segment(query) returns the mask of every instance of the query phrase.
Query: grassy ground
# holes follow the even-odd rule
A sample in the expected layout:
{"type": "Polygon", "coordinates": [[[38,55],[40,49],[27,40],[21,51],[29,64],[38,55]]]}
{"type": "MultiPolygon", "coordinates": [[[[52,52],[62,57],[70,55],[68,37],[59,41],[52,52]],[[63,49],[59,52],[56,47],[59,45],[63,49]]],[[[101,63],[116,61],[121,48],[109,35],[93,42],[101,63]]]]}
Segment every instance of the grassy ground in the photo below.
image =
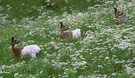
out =
{"type": "Polygon", "coordinates": [[[112,1],[108,1],[104,4],[100,5],[96,5],[92,7],[88,7],[87,12],[81,12],[75,11],[70,14],[66,12],[60,14],[54,15],[56,13],[52,11],[45,12],[34,21],[28,21],[27,18],[22,20],[19,24],[10,23],[9,21],[3,21],[4,23],[0,25],[0,37],[1,35],[0,42],[0,78],[94,78],[100,77],[109,78],[135,78],[135,68],[134,59],[135,53],[134,48],[135,40],[134,14],[135,6],[133,2],[121,1],[117,1],[114,4],[112,1]],[[13,34],[17,39],[21,40],[21,43],[16,47],[23,47],[32,44],[36,44],[40,46],[41,50],[36,59],[31,59],[31,57],[27,55],[24,59],[19,58],[17,59],[13,57],[10,48],[10,43],[11,45],[10,39],[13,34]],[[80,40],[72,40],[68,43],[63,42],[60,40],[59,33],[60,28],[59,21],[63,20],[65,25],[70,27],[69,31],[78,28],[82,28],[85,32],[85,36],[80,40]],[[131,18],[124,24],[116,26],[114,21],[113,6],[117,6],[121,10],[128,16],[131,18]]]}
{"type": "Polygon", "coordinates": [[[54,0],[31,0],[33,1],[29,0],[22,0],[24,1],[17,0],[11,1],[13,0],[1,0],[0,3],[0,13],[5,14],[3,15],[7,15],[6,19],[10,20],[14,19],[18,19],[16,20],[18,21],[24,18],[30,17],[30,19],[34,19],[33,20],[43,13],[44,11],[48,10],[52,10],[59,13],[62,12],[66,12],[71,13],[75,11],[73,10],[82,11],[86,11],[88,6],[92,6],[96,4],[100,4],[105,2],[104,1],[98,0],[93,0],[95,1],[90,0],[86,1],[88,0],[81,1],[81,0],[56,0],[58,1],[54,0]],[[77,3],[75,2],[77,1],[77,3]]]}

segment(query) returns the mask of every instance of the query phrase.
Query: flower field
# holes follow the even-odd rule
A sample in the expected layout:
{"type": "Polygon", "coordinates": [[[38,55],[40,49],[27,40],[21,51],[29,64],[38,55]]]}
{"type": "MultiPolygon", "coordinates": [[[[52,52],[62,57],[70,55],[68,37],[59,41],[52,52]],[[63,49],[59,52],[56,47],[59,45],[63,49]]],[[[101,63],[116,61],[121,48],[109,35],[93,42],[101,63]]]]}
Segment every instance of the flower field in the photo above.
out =
{"type": "MultiPolygon", "coordinates": [[[[73,11],[72,13],[64,12],[56,15],[54,11],[50,10],[44,12],[34,20],[29,20],[29,18],[24,18],[17,24],[15,19],[13,22],[3,19],[7,17],[1,15],[2,20],[0,26],[0,63],[0,78],[134,78],[135,76],[135,25],[134,21],[135,9],[135,0],[129,1],[124,1],[120,0],[115,3],[112,1],[107,1],[103,4],[97,4],[93,6],[89,6],[85,12],[73,11]],[[23,47],[27,45],[36,44],[40,46],[41,50],[39,54],[38,54],[36,58],[32,59],[29,55],[23,58],[15,58],[12,54],[10,50],[11,43],[11,39],[12,35],[13,35],[22,42],[15,47],[23,47]],[[68,32],[78,28],[82,29],[85,33],[81,39],[71,39],[69,43],[60,40],[60,21],[63,21],[65,25],[69,27],[68,32]],[[113,8],[115,5],[119,9],[124,12],[125,15],[129,16],[129,20],[125,23],[120,25],[116,25],[114,19],[114,12],[113,8]]],[[[70,9],[72,12],[72,7],[70,9]]]]}

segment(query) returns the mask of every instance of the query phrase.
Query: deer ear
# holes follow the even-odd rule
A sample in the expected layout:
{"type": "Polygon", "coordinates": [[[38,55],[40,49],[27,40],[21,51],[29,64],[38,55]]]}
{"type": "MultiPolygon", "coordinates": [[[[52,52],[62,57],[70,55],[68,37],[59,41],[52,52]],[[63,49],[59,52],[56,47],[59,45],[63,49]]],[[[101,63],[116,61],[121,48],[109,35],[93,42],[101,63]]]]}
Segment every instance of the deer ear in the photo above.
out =
{"type": "Polygon", "coordinates": [[[63,24],[63,21],[61,21],[60,24],[63,24]]]}
{"type": "Polygon", "coordinates": [[[63,25],[63,21],[60,22],[62,28],[63,25]]]}
{"type": "Polygon", "coordinates": [[[116,13],[117,10],[118,9],[113,7],[113,8],[116,13]]]}
{"type": "Polygon", "coordinates": [[[12,36],[11,40],[14,41],[14,36],[12,36]]]}

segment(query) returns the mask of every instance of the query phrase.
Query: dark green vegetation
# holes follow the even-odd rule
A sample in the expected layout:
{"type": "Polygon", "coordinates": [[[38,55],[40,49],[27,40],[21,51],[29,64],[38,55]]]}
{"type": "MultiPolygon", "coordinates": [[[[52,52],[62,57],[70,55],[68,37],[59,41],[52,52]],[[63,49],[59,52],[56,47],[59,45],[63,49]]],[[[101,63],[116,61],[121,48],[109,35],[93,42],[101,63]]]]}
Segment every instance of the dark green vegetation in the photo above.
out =
{"type": "Polygon", "coordinates": [[[7,19],[11,19],[9,20],[16,18],[16,19],[20,19],[28,17],[32,19],[34,19],[41,15],[44,11],[52,10],[56,13],[61,13],[67,11],[65,12],[71,13],[76,10],[79,11],[86,11],[89,6],[92,6],[96,4],[100,4],[104,2],[102,1],[95,1],[97,0],[87,2],[87,0],[82,0],[84,1],[80,0],[75,1],[73,0],[17,0],[11,1],[13,0],[1,0],[0,3],[0,4],[2,7],[0,9],[2,10],[0,10],[2,14],[8,14],[9,16],[8,15],[7,19]]]}

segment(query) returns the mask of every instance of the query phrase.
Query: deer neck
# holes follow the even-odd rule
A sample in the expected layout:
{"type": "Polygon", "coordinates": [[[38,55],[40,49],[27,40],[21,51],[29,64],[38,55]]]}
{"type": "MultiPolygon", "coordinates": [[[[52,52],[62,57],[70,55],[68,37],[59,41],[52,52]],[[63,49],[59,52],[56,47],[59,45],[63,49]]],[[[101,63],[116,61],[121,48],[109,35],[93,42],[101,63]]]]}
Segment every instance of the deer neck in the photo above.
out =
{"type": "Polygon", "coordinates": [[[21,52],[21,50],[24,48],[15,48],[15,45],[12,45],[12,53],[16,56],[20,56],[21,52]]]}
{"type": "Polygon", "coordinates": [[[118,19],[119,17],[115,12],[115,18],[118,19]]]}
{"type": "Polygon", "coordinates": [[[60,30],[60,38],[62,39],[64,36],[64,31],[62,30],[60,30]]]}
{"type": "Polygon", "coordinates": [[[72,32],[68,32],[60,31],[60,38],[63,39],[70,39],[72,36],[72,32]]]}

